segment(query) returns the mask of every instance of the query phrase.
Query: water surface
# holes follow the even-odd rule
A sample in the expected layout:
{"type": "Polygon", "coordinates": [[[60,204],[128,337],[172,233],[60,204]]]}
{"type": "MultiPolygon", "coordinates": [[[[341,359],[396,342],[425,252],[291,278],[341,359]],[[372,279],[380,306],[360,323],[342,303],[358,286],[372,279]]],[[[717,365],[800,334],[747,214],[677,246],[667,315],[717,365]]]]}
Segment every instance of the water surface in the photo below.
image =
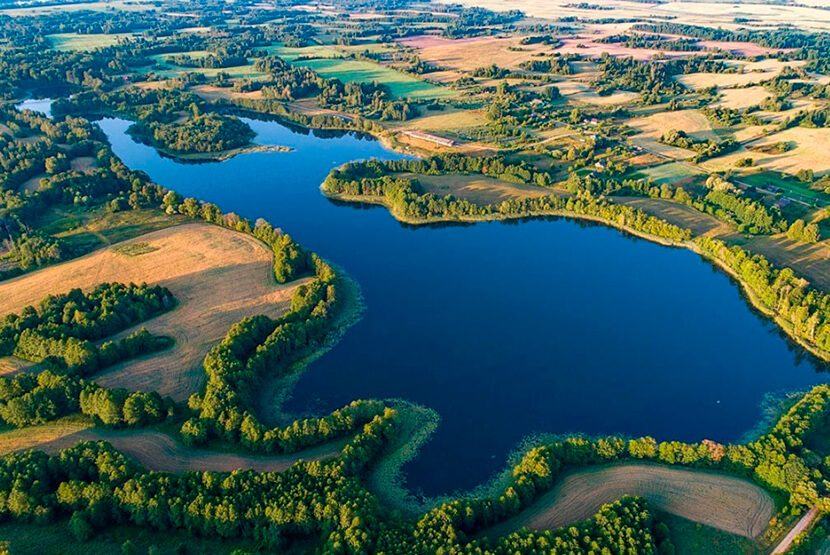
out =
{"type": "Polygon", "coordinates": [[[295,152],[248,154],[220,163],[182,165],[125,136],[129,121],[105,118],[101,123],[118,155],[132,168],[144,170],[159,184],[252,219],[263,217],[288,232],[302,244],[343,267],[361,284],[367,307],[365,315],[331,351],[310,365],[285,408],[296,413],[327,412],[357,398],[403,398],[435,409],[444,417],[440,428],[415,461],[405,467],[409,485],[432,494],[473,487],[504,466],[508,452],[525,436],[534,432],[651,435],[658,439],[735,441],[761,417],[760,404],[765,393],[803,388],[827,379],[811,363],[800,360],[774,326],[752,312],[731,280],[690,251],[659,246],[601,226],[557,220],[414,228],[399,224],[382,208],[356,207],[328,201],[318,187],[331,168],[355,159],[400,157],[373,140],[352,135],[329,138],[292,130],[274,122],[248,121],[261,143],[291,146],[295,152]]]}

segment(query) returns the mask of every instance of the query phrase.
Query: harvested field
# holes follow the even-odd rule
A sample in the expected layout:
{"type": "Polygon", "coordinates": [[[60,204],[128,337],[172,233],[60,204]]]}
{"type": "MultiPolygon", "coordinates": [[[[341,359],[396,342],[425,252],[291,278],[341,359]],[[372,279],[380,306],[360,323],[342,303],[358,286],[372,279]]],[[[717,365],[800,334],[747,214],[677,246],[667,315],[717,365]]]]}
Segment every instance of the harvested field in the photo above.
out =
{"type": "Polygon", "coordinates": [[[421,60],[446,68],[467,72],[471,72],[477,68],[493,64],[504,68],[517,69],[521,62],[532,58],[534,53],[552,51],[549,45],[522,45],[520,51],[510,50],[510,47],[517,47],[520,39],[516,37],[505,38],[499,37],[478,37],[454,40],[430,35],[423,35],[399,39],[399,43],[417,49],[421,60]]]}
{"type": "Polygon", "coordinates": [[[721,91],[722,97],[714,106],[736,109],[743,109],[758,105],[772,95],[761,86],[752,87],[739,89],[729,89],[721,91]]]}
{"type": "Polygon", "coordinates": [[[487,124],[487,122],[480,110],[458,110],[448,107],[445,111],[435,112],[423,111],[423,117],[419,117],[402,123],[402,127],[410,130],[429,131],[449,131],[479,128],[487,124]]]}
{"type": "Polygon", "coordinates": [[[318,460],[338,455],[346,441],[342,439],[285,456],[263,457],[218,452],[186,447],[166,434],[147,430],[120,431],[92,428],[79,424],[48,424],[0,434],[0,456],[15,451],[34,449],[53,454],[82,442],[103,440],[111,443],[113,447],[151,470],[178,473],[191,470],[225,472],[247,469],[263,472],[282,472],[300,460],[318,460]]]}
{"type": "Polygon", "coordinates": [[[797,275],[805,278],[822,290],[826,292],[830,291],[830,245],[827,240],[814,244],[805,244],[788,239],[785,233],[773,236],[754,236],[741,241],[743,245],[754,253],[762,254],[778,267],[784,266],[791,267],[797,275]]]}
{"type": "Polygon", "coordinates": [[[635,118],[629,121],[628,125],[632,128],[639,131],[642,136],[658,139],[665,133],[671,129],[681,130],[698,139],[719,139],[714,132],[711,124],[704,114],[698,110],[681,110],[679,111],[672,111],[658,112],[645,117],[635,118]]]}
{"type": "Polygon", "coordinates": [[[793,174],[804,168],[811,169],[820,174],[830,170],[830,151],[825,147],[830,141],[830,128],[823,128],[813,129],[801,127],[795,127],[762,138],[752,143],[753,152],[742,149],[721,157],[704,162],[702,166],[710,170],[717,171],[733,167],[736,160],[749,156],[754,158],[759,168],[793,174]],[[753,149],[781,142],[789,143],[793,148],[787,152],[779,154],[764,154],[753,149]]]}
{"type": "MultiPolygon", "coordinates": [[[[649,21],[655,16],[673,19],[677,17],[687,24],[736,30],[743,26],[733,20],[737,17],[753,18],[759,21],[758,25],[775,26],[785,23],[817,30],[830,28],[830,15],[825,10],[799,5],[750,4],[746,3],[734,4],[715,1],[685,2],[678,1],[659,4],[636,3],[619,0],[606,0],[602,5],[614,8],[613,17],[620,18],[639,18],[649,21]]],[[[529,16],[542,18],[557,19],[567,16],[575,16],[589,21],[608,17],[609,11],[580,9],[567,6],[575,3],[569,0],[462,0],[460,4],[468,6],[476,6],[496,11],[520,10],[529,16]]],[[[736,48],[737,44],[729,43],[729,47],[736,48]]]]}
{"type": "Polygon", "coordinates": [[[730,227],[713,216],[698,211],[682,204],[658,199],[629,197],[623,196],[619,197],[611,197],[614,202],[638,208],[647,213],[684,228],[690,229],[694,235],[716,235],[730,231],[730,227]]]}
{"type": "Polygon", "coordinates": [[[194,223],[149,233],[118,245],[119,249],[131,243],[144,243],[158,249],[139,256],[127,256],[109,248],[66,263],[44,269],[0,284],[0,315],[20,311],[24,306],[35,304],[47,295],[67,291],[72,288],[89,288],[101,282],[141,282],[158,283],[169,288],[181,303],[176,309],[143,324],[154,334],[171,336],[177,341],[173,348],[153,356],[117,365],[95,379],[103,386],[155,391],[181,401],[199,389],[205,377],[200,363],[211,346],[223,337],[232,324],[249,315],[262,313],[274,317],[281,315],[289,305],[294,285],[277,285],[273,279],[272,254],[268,248],[253,237],[208,224],[194,223]]]}
{"type": "Polygon", "coordinates": [[[672,129],[681,130],[698,139],[718,139],[709,121],[699,110],[684,110],[673,112],[659,112],[646,116],[634,118],[627,122],[628,126],[639,133],[631,138],[632,143],[645,149],[670,158],[681,160],[690,158],[695,155],[692,151],[661,143],[659,139],[668,131],[672,129]]]}
{"type": "Polygon", "coordinates": [[[512,199],[518,199],[548,196],[557,193],[552,190],[532,185],[518,184],[482,176],[452,175],[430,175],[400,174],[401,177],[417,178],[425,193],[431,193],[441,196],[452,195],[480,205],[486,205],[512,199]]]}
{"type": "Polygon", "coordinates": [[[526,526],[533,530],[554,529],[592,517],[603,504],[614,501],[626,495],[643,497],[656,509],[743,537],[754,538],[760,535],[767,526],[775,511],[773,499],[764,490],[745,480],[720,474],[647,464],[627,464],[593,468],[569,473],[549,492],[545,494],[517,516],[491,529],[487,536],[495,537],[526,526]]]}

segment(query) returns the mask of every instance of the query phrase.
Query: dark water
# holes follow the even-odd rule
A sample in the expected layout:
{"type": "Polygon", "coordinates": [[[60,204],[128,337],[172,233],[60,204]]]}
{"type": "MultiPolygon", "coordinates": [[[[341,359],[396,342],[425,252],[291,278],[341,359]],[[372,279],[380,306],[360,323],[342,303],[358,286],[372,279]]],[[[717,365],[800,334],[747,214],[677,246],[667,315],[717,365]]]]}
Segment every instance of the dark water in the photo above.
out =
{"type": "Polygon", "coordinates": [[[289,411],[327,412],[357,398],[403,398],[434,408],[444,417],[438,432],[416,460],[405,467],[409,485],[431,494],[476,486],[505,464],[507,453],[525,436],[534,432],[651,435],[659,439],[735,441],[758,421],[764,393],[801,388],[827,379],[810,362],[801,362],[773,326],[752,313],[730,280],[689,251],[664,247],[625,236],[615,230],[561,220],[412,229],[399,224],[383,209],[338,205],[324,198],[317,188],[331,168],[354,159],[397,156],[371,140],[354,137],[324,138],[292,131],[276,123],[251,121],[261,143],[292,146],[296,152],[249,154],[218,164],[187,165],[168,160],[124,135],[128,122],[106,118],[101,123],[119,156],[131,167],[144,170],[158,183],[250,218],[264,217],[308,247],[342,266],[361,284],[368,309],[364,317],[333,350],[309,366],[286,407],[289,411]]]}

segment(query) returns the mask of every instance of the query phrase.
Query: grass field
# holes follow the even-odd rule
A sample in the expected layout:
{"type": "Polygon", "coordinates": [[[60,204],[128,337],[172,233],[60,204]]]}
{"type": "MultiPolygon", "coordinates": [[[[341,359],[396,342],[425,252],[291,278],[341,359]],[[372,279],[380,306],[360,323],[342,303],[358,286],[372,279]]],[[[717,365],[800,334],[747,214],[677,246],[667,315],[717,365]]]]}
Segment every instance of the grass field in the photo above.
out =
{"type": "Polygon", "coordinates": [[[776,172],[763,171],[744,175],[741,175],[738,179],[742,182],[759,188],[768,189],[772,186],[782,190],[786,196],[798,199],[822,207],[830,204],[830,196],[821,191],[810,188],[808,185],[796,180],[790,176],[776,172]]]}
{"type": "Polygon", "coordinates": [[[208,349],[225,334],[232,324],[249,315],[261,313],[276,317],[288,308],[293,285],[276,285],[273,277],[272,254],[266,246],[250,236],[207,224],[188,224],[143,235],[130,241],[150,245],[157,250],[138,256],[127,256],[110,247],[66,263],[46,268],[0,284],[0,315],[18,311],[27,305],[35,304],[48,294],[64,292],[72,288],[87,288],[102,282],[145,282],[165,284],[181,303],[177,309],[143,324],[154,334],[172,336],[176,342],[174,347],[157,355],[117,365],[96,379],[103,387],[125,387],[149,391],[155,390],[181,401],[199,389],[205,377],[200,364],[208,349]]]}
{"type": "Polygon", "coordinates": [[[400,174],[400,176],[409,178],[416,177],[425,193],[431,193],[441,196],[452,195],[480,205],[486,205],[512,199],[520,199],[547,196],[555,194],[552,190],[532,185],[518,184],[476,175],[430,175],[400,174]]]}
{"type": "Polygon", "coordinates": [[[664,512],[659,512],[658,517],[669,526],[672,542],[676,548],[676,552],[685,555],[761,555],[767,551],[757,542],[744,537],[732,534],[664,512]]]}
{"type": "Polygon", "coordinates": [[[87,51],[102,47],[112,46],[116,44],[121,40],[131,39],[133,35],[129,33],[121,34],[92,34],[82,35],[75,33],[65,33],[63,34],[55,34],[47,36],[54,49],[61,51],[87,51]]]}
{"type": "Polygon", "coordinates": [[[703,172],[688,164],[674,162],[670,163],[664,164],[641,170],[641,172],[652,178],[657,183],[661,184],[665,183],[674,184],[693,178],[702,174],[703,172]]]}
{"type": "Polygon", "coordinates": [[[553,529],[586,519],[594,515],[602,505],[628,495],[643,497],[656,509],[733,534],[749,538],[756,538],[761,534],[774,514],[775,506],[772,497],[759,487],[745,480],[720,474],[647,464],[626,464],[593,468],[568,473],[556,486],[515,517],[493,528],[487,535],[494,537],[525,526],[533,530],[553,529]]]}
{"type": "Polygon", "coordinates": [[[326,56],[320,50],[308,52],[309,48],[292,48],[282,47],[277,49],[277,54],[296,65],[310,68],[325,78],[337,78],[344,82],[379,82],[389,86],[394,97],[401,98],[424,99],[437,99],[453,97],[457,95],[456,91],[420,80],[401,72],[380,65],[372,62],[339,58],[332,58],[298,59],[299,56],[307,55],[316,56],[326,56]]]}
{"type": "Polygon", "coordinates": [[[459,110],[447,107],[444,111],[432,112],[426,110],[422,111],[422,116],[405,122],[401,122],[401,128],[424,131],[460,131],[470,129],[475,129],[484,126],[487,122],[480,110],[459,110]]]}
{"type": "Polygon", "coordinates": [[[73,251],[85,253],[97,248],[186,222],[186,218],[178,216],[171,216],[158,209],[131,210],[112,213],[104,208],[90,210],[83,208],[72,208],[65,210],[52,209],[45,212],[37,222],[38,226],[46,232],[61,238],[73,251]]]}

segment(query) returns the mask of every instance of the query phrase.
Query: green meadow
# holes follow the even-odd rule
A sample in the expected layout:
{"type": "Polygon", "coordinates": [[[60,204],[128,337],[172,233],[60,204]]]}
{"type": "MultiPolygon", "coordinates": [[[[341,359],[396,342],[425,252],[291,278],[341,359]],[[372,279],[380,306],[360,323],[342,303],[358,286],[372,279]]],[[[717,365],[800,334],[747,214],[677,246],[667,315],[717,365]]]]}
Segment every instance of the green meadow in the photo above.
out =
{"type": "Polygon", "coordinates": [[[344,82],[370,82],[377,81],[389,86],[394,97],[421,100],[441,99],[456,96],[456,91],[447,88],[422,81],[404,73],[368,61],[344,59],[333,57],[343,55],[337,49],[325,46],[300,48],[275,47],[273,50],[276,54],[295,65],[311,68],[325,78],[336,78],[344,82]],[[301,56],[320,56],[312,59],[300,59],[301,56]]]}
{"type": "Polygon", "coordinates": [[[93,34],[83,35],[75,33],[64,33],[62,34],[55,34],[47,36],[53,48],[60,51],[89,51],[101,47],[107,47],[117,44],[119,40],[133,38],[134,35],[129,33],[117,34],[93,34]]]}

